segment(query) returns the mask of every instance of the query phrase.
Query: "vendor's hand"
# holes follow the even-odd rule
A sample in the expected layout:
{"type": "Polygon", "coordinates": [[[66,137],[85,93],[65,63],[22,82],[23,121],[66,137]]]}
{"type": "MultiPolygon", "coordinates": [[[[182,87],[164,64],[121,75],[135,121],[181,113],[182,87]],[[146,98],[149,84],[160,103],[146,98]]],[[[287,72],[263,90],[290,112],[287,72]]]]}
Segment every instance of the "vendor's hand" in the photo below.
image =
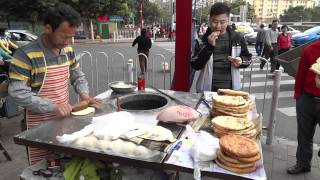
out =
{"type": "Polygon", "coordinates": [[[102,102],[102,100],[97,98],[91,97],[87,94],[85,93],[81,93],[80,96],[81,100],[86,101],[88,101],[89,105],[96,104],[101,104],[102,102]]]}
{"type": "Polygon", "coordinates": [[[214,31],[216,32],[212,32],[208,37],[208,43],[212,45],[213,46],[215,46],[216,42],[216,38],[217,40],[220,33],[220,31],[214,31]]]}
{"type": "Polygon", "coordinates": [[[317,88],[320,88],[320,75],[316,75],[315,80],[315,81],[317,88]]]}
{"type": "Polygon", "coordinates": [[[53,109],[54,114],[59,117],[64,117],[69,116],[72,110],[72,106],[69,104],[54,104],[53,109]]]}

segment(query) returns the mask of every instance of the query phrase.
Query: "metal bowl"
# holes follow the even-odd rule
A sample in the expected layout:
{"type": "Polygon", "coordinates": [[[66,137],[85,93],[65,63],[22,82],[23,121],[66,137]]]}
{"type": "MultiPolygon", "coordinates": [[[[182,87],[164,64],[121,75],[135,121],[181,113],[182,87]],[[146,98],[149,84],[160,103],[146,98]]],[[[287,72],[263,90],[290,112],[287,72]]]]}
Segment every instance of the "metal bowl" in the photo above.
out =
{"type": "Polygon", "coordinates": [[[135,91],[136,87],[136,85],[122,81],[117,81],[109,83],[109,85],[108,85],[114,92],[119,93],[129,93],[135,91]]]}

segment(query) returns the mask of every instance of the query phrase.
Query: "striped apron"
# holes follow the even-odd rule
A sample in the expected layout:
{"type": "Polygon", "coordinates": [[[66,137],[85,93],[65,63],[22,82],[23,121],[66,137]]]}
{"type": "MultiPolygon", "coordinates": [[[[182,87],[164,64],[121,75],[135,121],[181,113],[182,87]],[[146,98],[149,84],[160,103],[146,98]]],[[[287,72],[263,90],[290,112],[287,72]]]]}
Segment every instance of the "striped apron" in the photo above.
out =
{"type": "MultiPolygon", "coordinates": [[[[69,101],[68,83],[69,79],[69,65],[68,56],[61,55],[56,58],[62,58],[62,64],[47,66],[47,64],[45,65],[46,69],[46,72],[42,86],[38,92],[37,96],[50,99],[52,100],[54,104],[67,104],[69,101]]],[[[35,127],[39,125],[43,122],[56,118],[55,113],[37,114],[27,110],[26,113],[26,119],[27,129],[35,127]]],[[[28,147],[28,155],[30,166],[41,160],[49,156],[53,156],[51,151],[35,148],[28,147]]],[[[45,63],[46,63],[45,57],[44,59],[45,63]]]]}

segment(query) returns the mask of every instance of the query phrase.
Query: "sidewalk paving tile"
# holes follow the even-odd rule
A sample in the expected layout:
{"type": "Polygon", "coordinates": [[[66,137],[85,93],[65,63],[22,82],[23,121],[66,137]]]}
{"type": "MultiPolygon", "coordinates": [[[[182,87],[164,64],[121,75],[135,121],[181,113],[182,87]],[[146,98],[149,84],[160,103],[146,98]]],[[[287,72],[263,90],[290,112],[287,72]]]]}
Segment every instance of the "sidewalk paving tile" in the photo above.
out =
{"type": "Polygon", "coordinates": [[[288,145],[287,147],[288,151],[288,155],[291,156],[296,156],[296,152],[297,146],[288,145]]]}
{"type": "Polygon", "coordinates": [[[320,178],[320,173],[319,168],[311,168],[311,172],[309,173],[305,173],[304,176],[305,174],[305,179],[308,180],[319,180],[320,178]]]}
{"type": "Polygon", "coordinates": [[[287,146],[285,145],[278,145],[274,147],[274,158],[277,159],[286,161],[287,159],[288,153],[287,146]]]}
{"type": "Polygon", "coordinates": [[[264,163],[267,163],[272,164],[273,162],[274,157],[273,152],[269,151],[263,151],[263,159],[264,163]]]}

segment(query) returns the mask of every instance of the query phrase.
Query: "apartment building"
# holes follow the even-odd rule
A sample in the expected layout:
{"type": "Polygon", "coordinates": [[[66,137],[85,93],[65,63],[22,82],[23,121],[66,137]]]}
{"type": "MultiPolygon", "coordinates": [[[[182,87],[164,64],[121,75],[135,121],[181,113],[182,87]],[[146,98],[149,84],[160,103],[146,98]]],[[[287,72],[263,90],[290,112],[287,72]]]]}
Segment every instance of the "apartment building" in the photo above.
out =
{"type": "Polygon", "coordinates": [[[290,7],[303,6],[306,8],[311,8],[315,7],[316,1],[317,0],[254,0],[253,3],[254,8],[257,21],[258,22],[264,22],[269,21],[273,19],[279,18],[282,13],[290,7]]]}

